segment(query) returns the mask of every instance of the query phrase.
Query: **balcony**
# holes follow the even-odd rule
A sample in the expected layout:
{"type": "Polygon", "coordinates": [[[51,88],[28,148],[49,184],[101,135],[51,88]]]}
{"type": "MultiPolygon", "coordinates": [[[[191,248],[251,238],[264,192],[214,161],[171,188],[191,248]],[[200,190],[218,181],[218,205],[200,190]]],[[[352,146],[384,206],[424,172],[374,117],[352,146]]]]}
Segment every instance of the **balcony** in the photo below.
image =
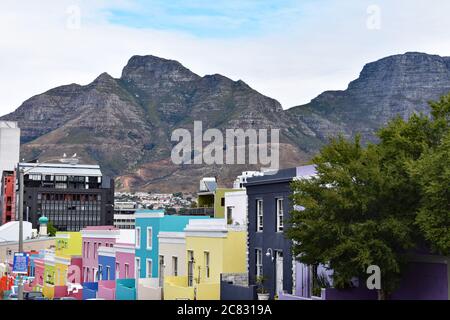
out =
{"type": "Polygon", "coordinates": [[[187,208],[185,212],[185,215],[202,216],[207,216],[214,217],[214,208],[212,207],[200,207],[198,208],[187,208]]]}

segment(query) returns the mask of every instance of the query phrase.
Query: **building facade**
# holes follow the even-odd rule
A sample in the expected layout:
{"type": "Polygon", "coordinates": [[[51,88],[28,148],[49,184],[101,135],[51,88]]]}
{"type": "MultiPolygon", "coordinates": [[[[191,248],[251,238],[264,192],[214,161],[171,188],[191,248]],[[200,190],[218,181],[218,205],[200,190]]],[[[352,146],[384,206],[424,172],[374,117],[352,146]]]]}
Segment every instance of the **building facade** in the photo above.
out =
{"type": "Polygon", "coordinates": [[[160,277],[160,265],[164,265],[165,262],[160,255],[159,250],[159,245],[158,236],[160,232],[182,232],[191,219],[209,219],[209,216],[185,216],[165,215],[164,210],[147,210],[141,209],[136,212],[136,248],[135,252],[136,258],[136,270],[137,278],[156,278],[160,277]]]}
{"type": "Polygon", "coordinates": [[[220,300],[221,297],[220,292],[221,275],[233,273],[245,273],[246,269],[246,241],[247,235],[245,230],[245,226],[228,226],[226,219],[210,219],[206,220],[190,220],[184,231],[186,236],[185,269],[187,274],[175,276],[166,276],[164,280],[164,300],[186,299],[193,300],[220,300]]]}
{"type": "Polygon", "coordinates": [[[293,209],[290,199],[291,191],[290,184],[294,179],[311,177],[316,173],[315,167],[313,165],[280,170],[275,174],[268,174],[247,179],[246,187],[248,199],[248,246],[249,282],[254,285],[258,277],[264,277],[266,288],[269,292],[272,299],[284,292],[289,294],[293,292],[294,284],[294,276],[293,271],[295,263],[292,254],[292,241],[287,239],[284,232],[288,226],[286,222],[290,220],[290,213],[293,209]]]}
{"type": "Polygon", "coordinates": [[[135,213],[138,206],[136,202],[114,202],[114,226],[120,229],[134,229],[135,225],[135,213]]]}
{"type": "Polygon", "coordinates": [[[38,227],[38,218],[45,215],[59,231],[79,231],[87,226],[113,225],[114,183],[112,179],[102,174],[98,165],[43,164],[38,166],[34,163],[22,163],[18,165],[26,171],[24,178],[24,216],[26,220],[31,222],[34,228],[38,227]]]}
{"type": "MultiPolygon", "coordinates": [[[[4,171],[14,171],[16,166],[19,161],[20,145],[20,129],[17,122],[9,121],[0,121],[0,175],[1,177],[4,171]]],[[[0,181],[0,189],[2,183],[0,181]]]]}
{"type": "Polygon", "coordinates": [[[120,230],[112,226],[92,226],[84,228],[81,232],[82,238],[82,249],[83,269],[82,273],[83,275],[83,282],[87,283],[92,282],[97,282],[99,278],[98,273],[98,250],[101,246],[108,247],[113,247],[120,234],[120,230]]]}
{"type": "Polygon", "coordinates": [[[3,171],[2,180],[0,184],[1,188],[0,210],[1,214],[1,218],[0,225],[4,224],[11,221],[15,220],[16,193],[15,178],[15,171],[3,171]]]}

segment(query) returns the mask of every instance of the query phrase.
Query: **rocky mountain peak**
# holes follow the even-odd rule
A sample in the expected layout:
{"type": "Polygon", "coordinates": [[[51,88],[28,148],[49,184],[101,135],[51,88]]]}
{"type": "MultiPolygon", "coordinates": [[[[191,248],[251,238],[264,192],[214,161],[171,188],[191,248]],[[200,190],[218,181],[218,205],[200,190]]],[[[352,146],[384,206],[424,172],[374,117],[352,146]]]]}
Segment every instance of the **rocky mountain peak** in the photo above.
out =
{"type": "Polygon", "coordinates": [[[350,92],[355,91],[360,92],[365,90],[369,87],[374,88],[385,89],[388,87],[395,90],[407,87],[416,87],[426,84],[431,86],[446,84],[450,81],[450,70],[449,59],[444,57],[417,52],[408,52],[405,54],[393,55],[365,65],[360,74],[359,78],[349,84],[348,89],[350,92]]]}
{"type": "Polygon", "coordinates": [[[186,82],[198,80],[200,77],[185,67],[180,63],[178,61],[165,59],[150,55],[144,56],[133,56],[128,62],[123,70],[121,79],[126,82],[135,84],[139,87],[145,82],[153,83],[160,82],[186,82]]]}

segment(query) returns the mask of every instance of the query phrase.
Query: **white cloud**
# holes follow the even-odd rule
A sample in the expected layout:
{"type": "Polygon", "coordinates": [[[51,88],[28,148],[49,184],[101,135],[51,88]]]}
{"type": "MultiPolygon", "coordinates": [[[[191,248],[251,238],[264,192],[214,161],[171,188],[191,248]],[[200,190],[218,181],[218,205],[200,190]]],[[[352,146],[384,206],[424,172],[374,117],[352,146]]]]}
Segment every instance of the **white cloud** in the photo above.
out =
{"type": "Polygon", "coordinates": [[[13,111],[27,98],[63,84],[74,83],[86,84],[105,71],[116,77],[120,76],[121,70],[131,56],[137,54],[151,54],[180,61],[184,65],[200,75],[220,73],[235,80],[241,79],[260,92],[279,100],[285,108],[307,102],[323,91],[329,89],[345,89],[348,83],[356,77],[364,64],[388,55],[410,51],[419,51],[450,56],[450,21],[446,18],[450,8],[450,2],[443,0],[428,2],[419,0],[409,1],[305,1],[301,7],[301,17],[295,24],[289,24],[284,32],[277,31],[259,36],[230,38],[201,38],[177,31],[160,31],[145,29],[135,29],[107,23],[105,7],[133,6],[129,1],[80,1],[55,0],[29,1],[25,4],[7,0],[0,3],[0,115],[13,111]],[[366,28],[367,7],[372,4],[378,5],[381,10],[380,30],[370,30],[366,28]],[[67,29],[68,18],[67,7],[79,3],[81,10],[81,29],[67,29]]]}

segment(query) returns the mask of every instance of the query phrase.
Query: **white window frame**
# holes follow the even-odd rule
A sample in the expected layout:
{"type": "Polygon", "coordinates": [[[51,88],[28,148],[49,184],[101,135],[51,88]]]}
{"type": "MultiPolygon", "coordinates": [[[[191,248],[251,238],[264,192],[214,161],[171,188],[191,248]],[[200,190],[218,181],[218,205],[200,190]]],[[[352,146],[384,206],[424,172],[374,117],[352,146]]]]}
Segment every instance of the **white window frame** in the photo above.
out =
{"type": "Polygon", "coordinates": [[[152,278],[152,272],[153,264],[153,260],[149,258],[147,259],[146,260],[146,278],[152,278]],[[149,266],[149,262],[150,264],[150,269],[149,266]]]}
{"type": "Polygon", "coordinates": [[[264,214],[263,199],[257,199],[256,202],[256,232],[263,232],[263,222],[264,214]]]}
{"type": "Polygon", "coordinates": [[[106,266],[106,280],[111,280],[110,277],[111,277],[110,274],[110,266],[108,266],[110,265],[106,266]]]}
{"type": "Polygon", "coordinates": [[[152,227],[147,227],[146,230],[147,230],[146,237],[146,243],[147,241],[146,246],[147,250],[152,250],[153,235],[153,231],[152,227]],[[150,240],[149,238],[149,234],[151,235],[150,240]]]}
{"type": "Polygon", "coordinates": [[[130,268],[129,263],[125,263],[124,266],[124,279],[130,278],[129,277],[129,272],[130,268]]]}
{"type": "Polygon", "coordinates": [[[282,197],[278,197],[280,198],[276,198],[276,231],[279,232],[283,232],[284,226],[284,207],[283,209],[284,203],[284,198],[282,197]],[[280,204],[281,202],[281,206],[280,204]]]}
{"type": "Polygon", "coordinates": [[[141,235],[141,227],[136,227],[136,231],[135,242],[136,242],[135,247],[136,249],[140,249],[141,235]]]}
{"type": "Polygon", "coordinates": [[[140,269],[140,257],[135,257],[135,279],[139,279],[140,277],[141,270],[140,269]]]}
{"type": "Polygon", "coordinates": [[[262,276],[263,276],[263,258],[262,249],[256,248],[255,251],[255,257],[256,275],[257,277],[262,276]]]}

